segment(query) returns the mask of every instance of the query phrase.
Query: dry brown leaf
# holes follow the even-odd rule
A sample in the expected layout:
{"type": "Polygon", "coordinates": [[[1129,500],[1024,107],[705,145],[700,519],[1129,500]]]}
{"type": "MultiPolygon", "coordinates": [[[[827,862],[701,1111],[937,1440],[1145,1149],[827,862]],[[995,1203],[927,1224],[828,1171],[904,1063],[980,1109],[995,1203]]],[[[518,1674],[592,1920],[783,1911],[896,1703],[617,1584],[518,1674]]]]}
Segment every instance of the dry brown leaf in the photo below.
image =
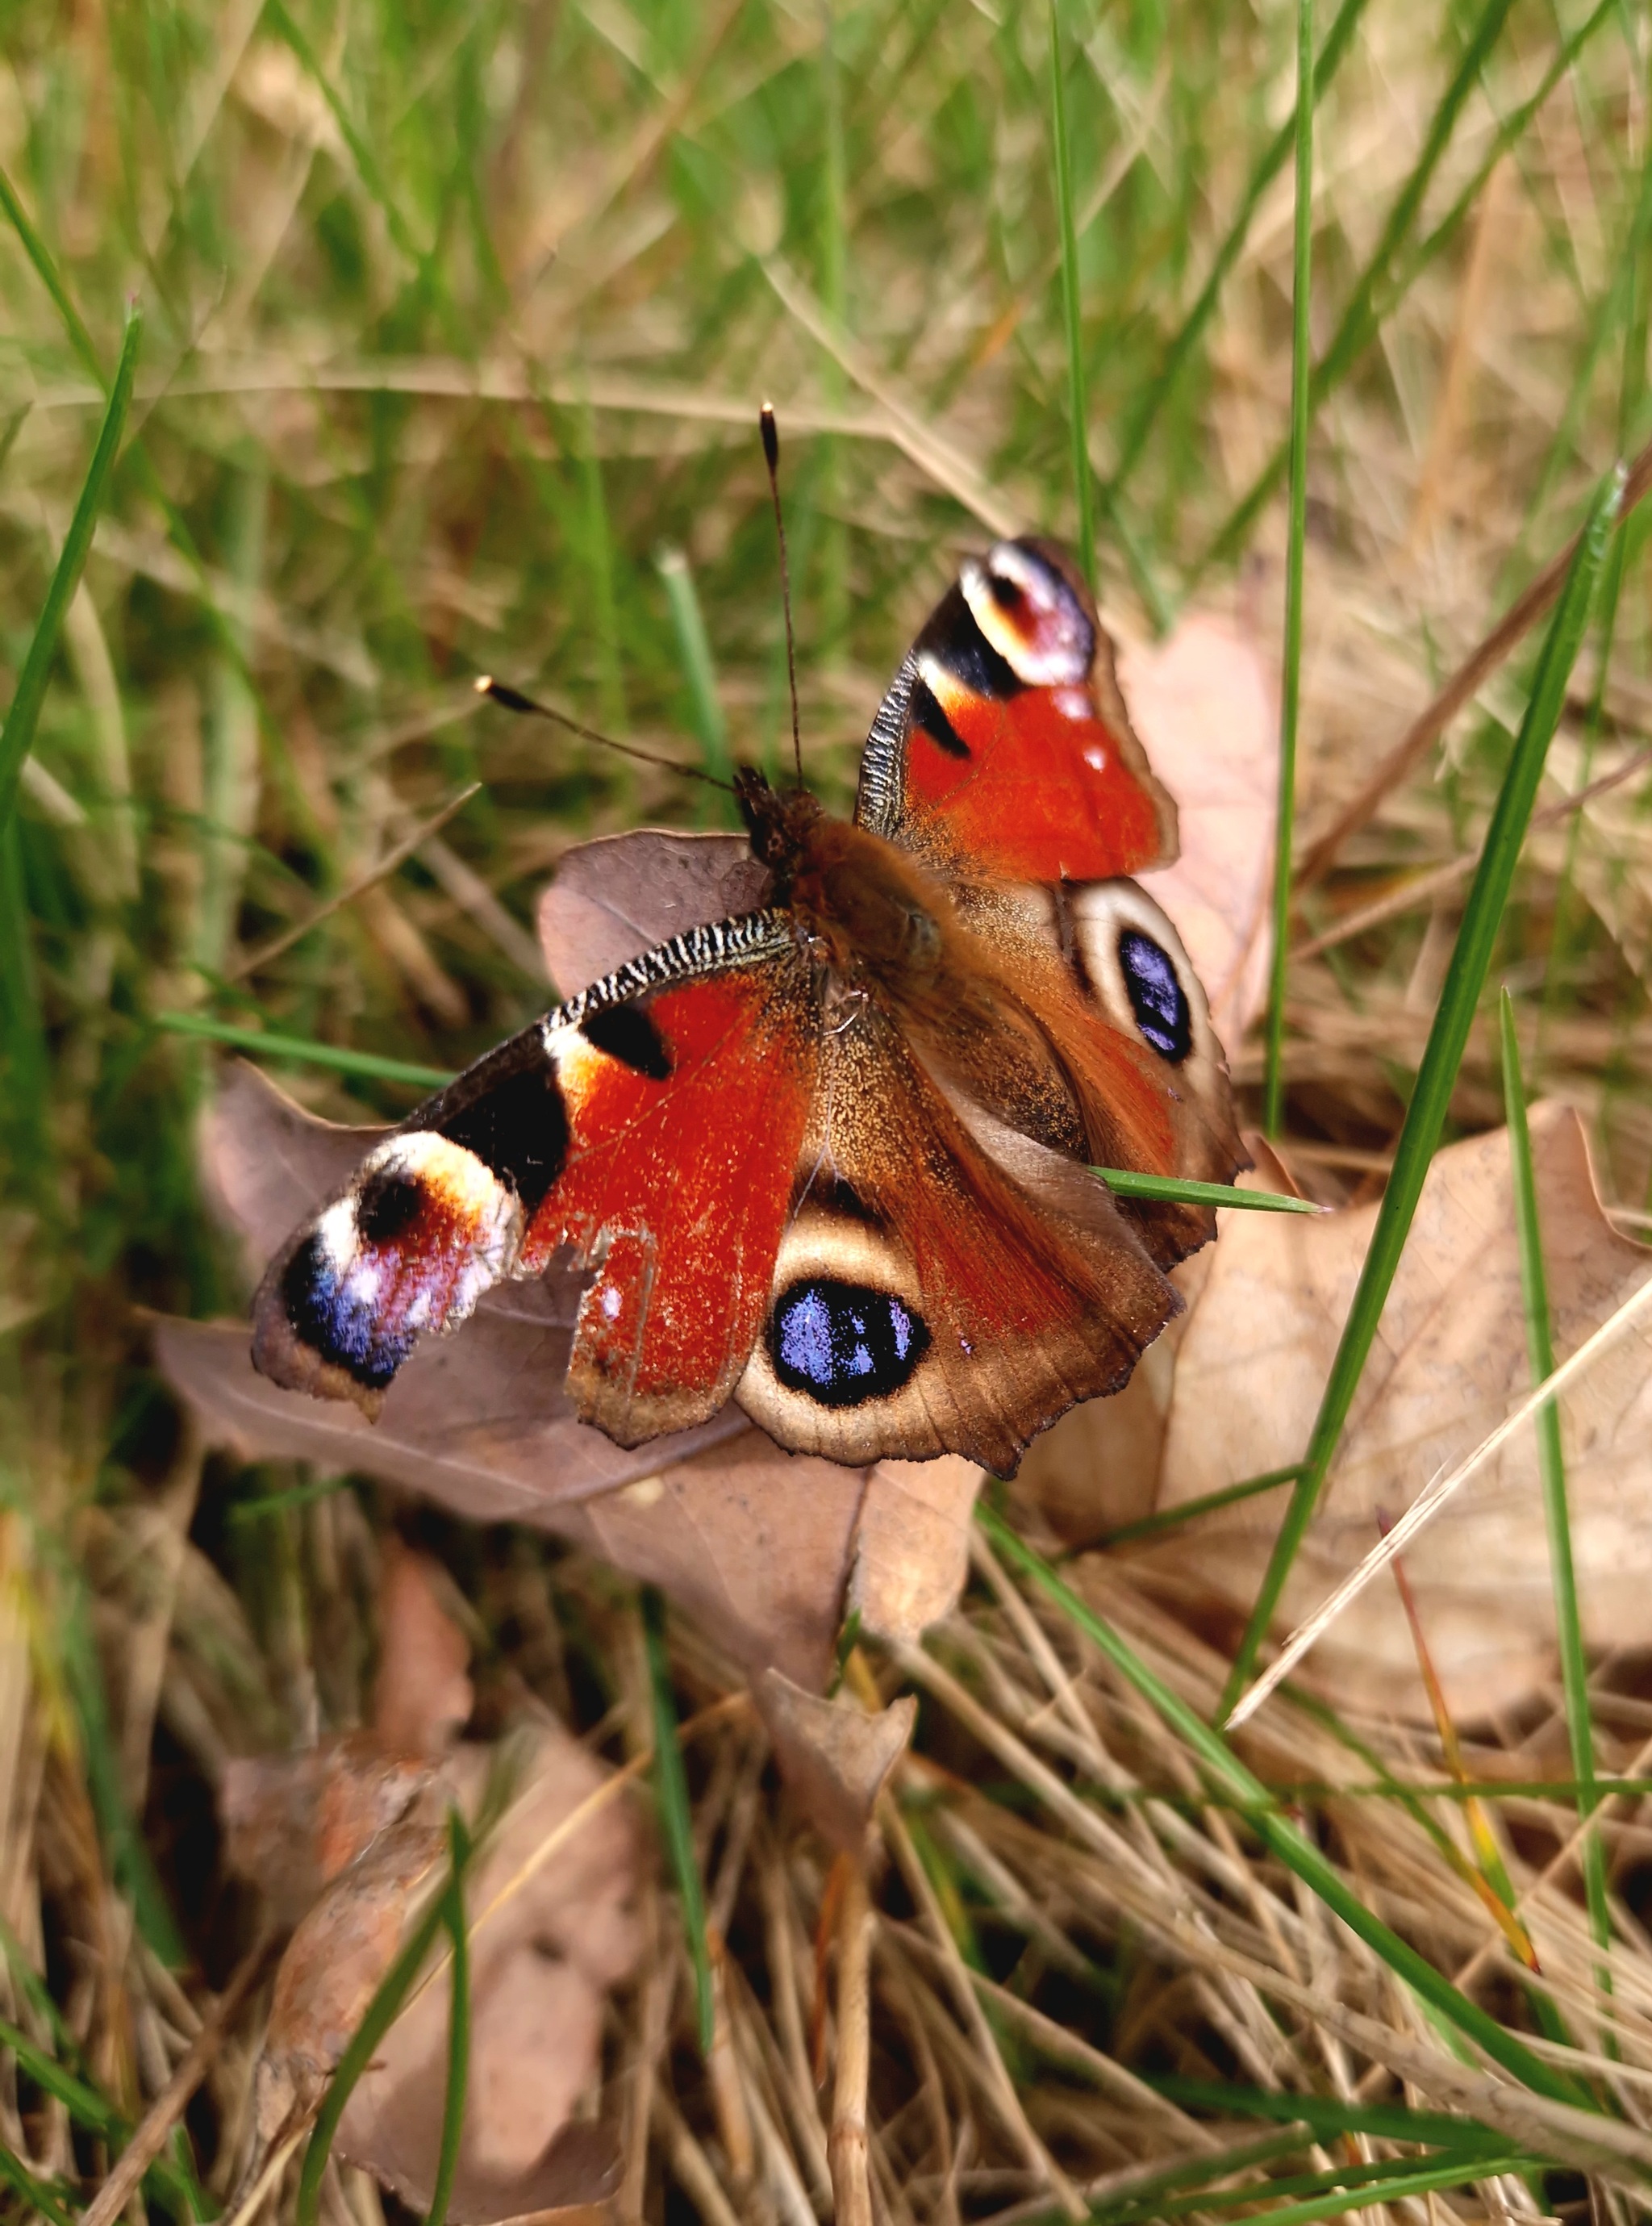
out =
{"type": "Polygon", "coordinates": [[[376,1735],[387,1748],[444,1753],[470,1716],[474,1693],[467,1674],[470,1650],[465,1636],[442,1606],[440,1595],[446,1576],[433,1559],[409,1549],[392,1533],[384,1541],[379,1598],[379,1661],[374,1682],[372,1712],[376,1735]]]}
{"type": "MultiPolygon", "coordinates": [[[[606,1995],[633,1969],[643,1937],[636,1909],[639,1841],[634,1814],[621,1802],[594,1803],[609,1773],[558,1725],[548,1722],[516,1735],[506,1751],[515,1778],[510,1807],[466,1875],[466,1907],[471,1930],[471,2071],[452,2216],[458,2221],[496,2220],[603,2198],[617,2182],[618,2146],[606,2125],[572,2122],[598,2071],[606,1995]],[[549,1836],[588,1803],[591,1811],[542,1867],[529,1867],[549,1836]]],[[[451,1966],[444,1965],[393,2026],[346,2108],[338,2135],[340,2153],[379,2177],[416,2210],[429,2206],[439,2147],[446,2075],[451,1966]]],[[[461,1746],[443,1776],[444,1789],[473,1817],[495,1761],[491,1749],[461,1746]]]]}
{"type": "Polygon", "coordinates": [[[978,1466],[954,1454],[925,1462],[884,1461],[876,1470],[862,1510],[849,1597],[867,1631],[895,1643],[917,1643],[925,1629],[948,1614],[960,1595],[967,1572],[970,1518],[982,1473],[978,1466]]]}
{"type": "Polygon", "coordinates": [[[641,830],[600,838],[568,851],[538,904],[537,927],[547,971],[565,996],[612,971],[625,960],[690,927],[757,909],[771,877],[754,858],[746,836],[731,834],[687,835],[670,830],[641,830]]]}
{"type": "MultiPolygon", "coordinates": [[[[492,1746],[452,1744],[471,1704],[467,1641],[442,1604],[440,1568],[391,1539],[380,1586],[381,1657],[375,1694],[376,1730],[334,1740],[317,1752],[231,1765],[220,1800],[232,1861],[297,1924],[277,1973],[270,2024],[257,2072],[255,2118],[262,2149],[313,2108],[400,1946],[441,1882],[447,1809],[492,1820],[464,1884],[472,1948],[470,2070],[453,2217],[487,2222],[602,2200],[615,2185],[618,2146],[607,2127],[573,2122],[574,2110],[597,2076],[607,1991],[630,1972],[639,1949],[637,1825],[631,1812],[604,1794],[612,1776],[554,1720],[537,1724],[492,1746]],[[448,1755],[441,1765],[390,1746],[391,1740],[448,1755]]],[[[422,2210],[429,2203],[443,2115],[451,1968],[444,1963],[410,1999],[353,2092],[340,2124],[339,2149],[422,2210]]]]}
{"type": "Polygon", "coordinates": [[[228,1867],[260,1889],[277,1924],[292,1925],[313,1906],[324,1887],[355,1861],[375,1839],[399,1820],[432,1782],[435,1765],[420,1753],[394,1751],[373,1733],[353,1733],[296,1756],[236,1758],[227,1763],[219,1788],[219,1804],[228,1867]]]}
{"type": "Polygon", "coordinates": [[[753,1696],[789,1785],[814,1826],[839,1850],[857,1855],[863,1846],[879,1796],[911,1739],[917,1716],[917,1700],[910,1695],[873,1714],[846,1697],[828,1700],[804,1690],[772,1669],[754,1682],[753,1696]]]}
{"type": "Polygon", "coordinates": [[[1279,716],[1274,674],[1248,633],[1236,621],[1212,613],[1194,613],[1160,643],[1132,643],[1119,654],[1119,683],[1154,771],[1178,801],[1181,851],[1174,865],[1147,877],[1147,887],[1177,925],[1207,994],[1213,1025],[1232,1057],[1264,998],[1270,946],[1268,918],[1278,769],[1279,716]]]}
{"type": "MultiPolygon", "coordinates": [[[[1287,1585],[1278,1620],[1286,1629],[1321,1599],[1377,1542],[1377,1510],[1396,1517],[1437,1471],[1470,1452],[1530,1387],[1506,1130],[1452,1146],[1435,1158],[1322,1504],[1287,1585]]],[[[1313,1218],[1228,1214],[1179,1342],[1165,1437],[1158,1504],[1169,1508],[1301,1457],[1374,1224],[1375,1206],[1313,1218]]],[[[1464,1720],[1519,1701],[1555,1672],[1551,1570],[1533,1434],[1528,1430],[1407,1549],[1407,1569],[1452,1709],[1464,1720]]],[[[1646,1447],[1652,1436],[1652,1331],[1641,1330],[1609,1353],[1562,1405],[1573,1547],[1583,1628],[1592,1648],[1642,1643],[1652,1543],[1646,1447]]],[[[1532,1109],[1531,1130],[1557,1352],[1569,1353],[1646,1279],[1652,1252],[1615,1231],[1599,1205],[1581,1123],[1571,1109],[1550,1103],[1532,1109]]],[[[1306,1672],[1344,1705],[1428,1715],[1409,1631],[1393,1587],[1377,1585],[1357,1600],[1309,1659],[1306,1672]]],[[[1276,1534],[1284,1495],[1268,1494],[1209,1516],[1139,1553],[1166,1594],[1248,1608],[1276,1534]]]]}
{"type": "MultiPolygon", "coordinates": [[[[473,1820],[502,1757],[512,1797],[466,1878],[467,1911],[472,1931],[470,2077],[453,2216],[489,2221],[600,2199],[613,2189],[618,2147],[608,2127],[570,2121],[598,2072],[606,1994],[632,1970],[641,1939],[634,1904],[639,1861],[636,1821],[619,1802],[598,1800],[609,1774],[558,1726],[544,1723],[493,1748],[461,1746],[438,1774],[426,1765],[410,1806],[331,1874],[316,1855],[327,1836],[308,1790],[321,1775],[339,1811],[365,1822],[398,1779],[369,1737],[336,1742],[326,1753],[263,1764],[257,1789],[272,1813],[285,1789],[291,1822],[284,1848],[273,1831],[257,1843],[261,1878],[290,1905],[295,1891],[327,1878],[282,1957],[255,2088],[257,2130],[264,2149],[314,2108],[403,1941],[441,1883],[447,1840],[442,1817],[451,1802],[473,1820]],[[588,1803],[591,1810],[537,1868],[536,1854],[588,1803]]],[[[340,2123],[339,2150],[421,2209],[429,2201],[443,2114],[449,1979],[446,1965],[406,2005],[355,2090],[340,2123]]]]}
{"type": "Polygon", "coordinates": [[[389,1825],[329,1884],[295,1928],[277,1970],[269,2023],[255,2078],[255,2121],[260,2141],[266,2147],[313,2110],[397,1950],[415,1896],[434,1879],[446,1842],[442,1826],[422,1809],[389,1825]]]}

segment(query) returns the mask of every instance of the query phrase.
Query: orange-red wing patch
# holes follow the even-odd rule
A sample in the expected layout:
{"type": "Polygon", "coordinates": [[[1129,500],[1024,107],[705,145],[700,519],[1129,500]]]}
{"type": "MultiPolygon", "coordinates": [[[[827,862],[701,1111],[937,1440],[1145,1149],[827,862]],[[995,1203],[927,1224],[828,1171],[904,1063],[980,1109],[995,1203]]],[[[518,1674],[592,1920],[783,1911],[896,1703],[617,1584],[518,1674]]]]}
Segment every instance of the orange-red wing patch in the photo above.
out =
{"type": "Polygon", "coordinates": [[[565,1245],[599,1270],[581,1301],[568,1382],[580,1414],[625,1446],[713,1413],[728,1398],[760,1330],[815,1085],[819,1035],[803,965],[778,961],[659,990],[641,1008],[664,1055],[638,1063],[569,1027],[550,1039],[569,1128],[563,1171],[531,1218],[523,1247],[523,1269],[532,1273],[565,1245]]]}
{"type": "Polygon", "coordinates": [[[908,739],[907,807],[915,820],[938,824],[949,843],[997,878],[1043,881],[1100,880],[1136,871],[1160,855],[1160,824],[1155,802],[1125,757],[1120,737],[1096,712],[1087,689],[1025,690],[1006,701],[956,688],[945,692],[939,672],[931,694],[969,754],[963,758],[938,744],[925,727],[913,722],[908,739]]]}
{"type": "Polygon", "coordinates": [[[1174,811],[1134,734],[1114,677],[1112,652],[1087,592],[1059,552],[1039,542],[1001,542],[982,560],[971,559],[927,623],[873,728],[863,760],[859,813],[862,824],[982,878],[1022,881],[1093,881],[1133,873],[1175,855],[1174,811]]]}

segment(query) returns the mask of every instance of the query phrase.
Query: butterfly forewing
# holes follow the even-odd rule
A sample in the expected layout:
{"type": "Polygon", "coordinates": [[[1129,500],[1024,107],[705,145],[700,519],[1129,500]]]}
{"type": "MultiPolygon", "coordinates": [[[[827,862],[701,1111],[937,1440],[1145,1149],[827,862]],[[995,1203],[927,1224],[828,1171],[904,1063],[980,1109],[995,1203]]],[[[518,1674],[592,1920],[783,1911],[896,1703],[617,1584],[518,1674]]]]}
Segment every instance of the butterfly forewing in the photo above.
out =
{"type": "Polygon", "coordinates": [[[1170,861],[1176,850],[1174,805],[1153,775],[1116,686],[1111,648],[1089,596],[1061,552],[1039,541],[999,542],[983,559],[971,559],[926,623],[874,723],[862,761],[857,817],[861,824],[956,872],[990,881],[1046,882],[1107,879],[1170,861]]]}
{"type": "Polygon", "coordinates": [[[489,1056],[419,1110],[368,1155],[348,1187],[295,1235],[266,1274],[255,1308],[254,1358],[267,1375],[295,1388],[353,1398],[372,1413],[419,1335],[456,1327],[486,1290],[507,1276],[539,1274],[558,1256],[595,1270],[581,1302],[568,1381],[578,1412],[626,1445],[703,1418],[728,1398],[760,1327],[813,1091],[819,1034],[809,970],[784,918],[764,913],[695,929],[626,964],[489,1056]]]}

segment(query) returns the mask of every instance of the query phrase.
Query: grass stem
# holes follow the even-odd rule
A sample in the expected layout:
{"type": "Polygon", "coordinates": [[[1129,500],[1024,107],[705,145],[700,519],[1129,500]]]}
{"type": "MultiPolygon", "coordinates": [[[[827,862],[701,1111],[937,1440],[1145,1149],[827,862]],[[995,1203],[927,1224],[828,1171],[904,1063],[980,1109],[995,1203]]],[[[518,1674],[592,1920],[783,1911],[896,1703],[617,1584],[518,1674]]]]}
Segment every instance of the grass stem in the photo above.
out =
{"type": "Polygon", "coordinates": [[[1549,747],[1564,705],[1566,684],[1584,636],[1595,586],[1622,499],[1623,474],[1616,469],[1597,492],[1539,658],[1525,714],[1505,773],[1417,1077],[1370,1243],[1322,1397],[1303,1466],[1236,1657],[1221,1706],[1224,1720],[1247,1683],[1318,1499],[1354,1399],[1448,1110],[1549,747]]]}
{"type": "Polygon", "coordinates": [[[1293,225],[1292,391],[1285,620],[1281,684],[1280,744],[1274,839],[1271,969],[1265,1038],[1263,1128],[1269,1138],[1282,1133],[1285,1095],[1283,1057],[1294,832],[1297,749],[1300,703],[1307,461],[1312,367],[1310,318],[1312,233],[1313,0],[1297,0],[1297,93],[1295,126],[1295,199],[1293,225]]]}
{"type": "MultiPolygon", "coordinates": [[[[1588,1687],[1588,1670],[1578,1598],[1560,1409],[1551,1399],[1533,1417],[1548,1543],[1563,1696],[1573,1772],[1579,1785],[1578,1815],[1586,1829],[1580,1848],[1580,1864],[1592,1937],[1604,1956],[1610,1945],[1611,1928],[1602,1837],[1592,1823],[1598,1798],[1595,1783],[1595,1746],[1588,1687]]],[[[1500,997],[1502,1065],[1528,1358],[1534,1384],[1544,1381],[1556,1368],[1546,1267],[1524,1084],[1512,999],[1505,985],[1500,997]]],[[[1603,1995],[1611,1992],[1610,1967],[1602,1960],[1596,1976],[1603,1995]]]]}
{"type": "Polygon", "coordinates": [[[643,1587],[640,1597],[643,1630],[649,1678],[655,1750],[654,1778],[662,1838],[677,1885],[688,1950],[695,1980],[698,2035],[702,2057],[709,2054],[715,2034],[715,2005],[704,1892],[694,1845],[692,1821],[667,1644],[665,1600],[655,1587],[643,1587]]]}
{"type": "Polygon", "coordinates": [[[142,315],[134,306],[128,314],[120,355],[92,460],[0,733],[0,836],[3,834],[14,809],[23,763],[29,752],[51,673],[62,624],[82,573],[126,423],[143,329],[142,315]]]}
{"type": "Polygon", "coordinates": [[[1431,2008],[1515,2078],[1549,2099],[1575,2103],[1587,2100],[1579,2086],[1546,2064],[1477,2003],[1471,2000],[1361,1902],[1315,1843],[1279,1811],[1274,1797],[1217,1731],[1204,1721],[994,1510],[985,1501],[977,1504],[976,1517],[994,1547],[1060,1610],[1175,1732],[1212,1784],[1243,1807],[1248,1821],[1277,1858],[1306,1885],[1431,2008]]]}
{"type": "Polygon", "coordinates": [[[1067,349],[1068,404],[1081,568],[1093,594],[1096,588],[1096,560],[1093,476],[1089,455],[1087,386],[1083,347],[1080,281],[1073,209],[1070,145],[1058,0],[1049,0],[1048,22],[1052,157],[1059,232],[1062,289],[1067,349]]]}

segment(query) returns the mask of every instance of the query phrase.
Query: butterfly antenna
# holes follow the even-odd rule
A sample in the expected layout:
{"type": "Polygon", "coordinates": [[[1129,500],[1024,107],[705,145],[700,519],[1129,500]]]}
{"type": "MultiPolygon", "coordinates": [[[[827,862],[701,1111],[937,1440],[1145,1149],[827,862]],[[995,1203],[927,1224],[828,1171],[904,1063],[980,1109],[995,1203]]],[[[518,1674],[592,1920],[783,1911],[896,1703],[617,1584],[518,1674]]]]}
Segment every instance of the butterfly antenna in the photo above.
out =
{"type": "Polygon", "coordinates": [[[702,781],[728,793],[735,793],[733,785],[690,765],[620,741],[587,725],[531,697],[489,675],[481,675],[473,683],[476,692],[512,713],[543,719],[581,738],[641,762],[702,781]]]}
{"type": "Polygon", "coordinates": [[[766,399],[759,411],[760,433],[768,475],[778,538],[787,657],[787,667],[795,765],[798,788],[804,787],[795,662],[795,650],[786,539],[778,482],[779,448],[777,421],[772,404],[766,399]]]}

